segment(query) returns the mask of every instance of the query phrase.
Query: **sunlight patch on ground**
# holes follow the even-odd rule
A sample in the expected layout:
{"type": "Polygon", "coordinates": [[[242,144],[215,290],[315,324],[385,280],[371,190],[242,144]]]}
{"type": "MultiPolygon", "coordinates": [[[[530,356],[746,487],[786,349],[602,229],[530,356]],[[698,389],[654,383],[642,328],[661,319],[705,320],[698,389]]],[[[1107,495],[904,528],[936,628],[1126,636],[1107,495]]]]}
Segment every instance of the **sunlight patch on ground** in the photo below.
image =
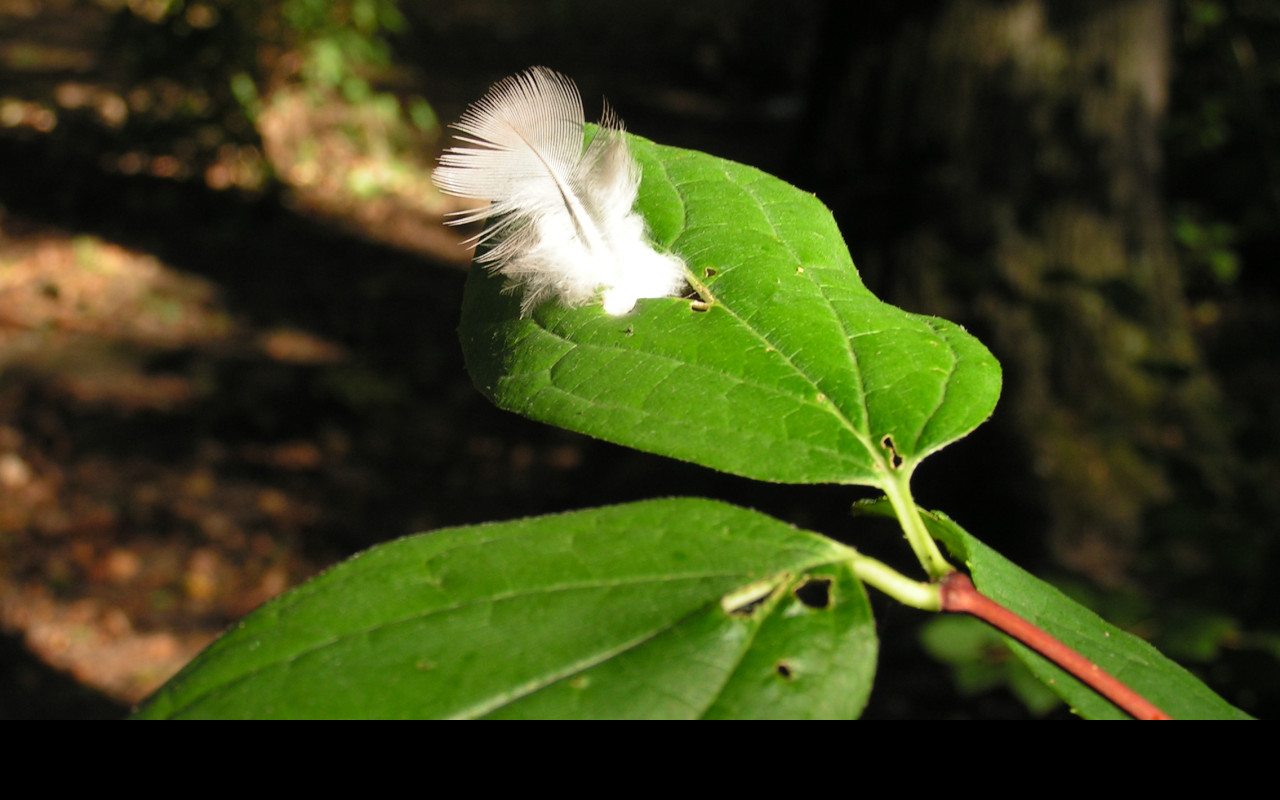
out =
{"type": "Polygon", "coordinates": [[[287,327],[256,329],[228,314],[213,283],[172,269],[157,258],[102,239],[40,226],[0,215],[0,535],[0,630],[21,634],[28,648],[49,664],[120,701],[138,703],[235,619],[316,570],[287,542],[319,516],[313,503],[284,484],[222,476],[225,465],[248,464],[284,477],[318,469],[342,453],[308,441],[284,441],[231,451],[211,438],[170,460],[145,452],[100,451],[89,443],[139,415],[180,421],[221,387],[194,369],[156,369],[157,361],[208,350],[224,357],[302,365],[338,364],[348,357],[343,348],[303,330],[287,327]]]}

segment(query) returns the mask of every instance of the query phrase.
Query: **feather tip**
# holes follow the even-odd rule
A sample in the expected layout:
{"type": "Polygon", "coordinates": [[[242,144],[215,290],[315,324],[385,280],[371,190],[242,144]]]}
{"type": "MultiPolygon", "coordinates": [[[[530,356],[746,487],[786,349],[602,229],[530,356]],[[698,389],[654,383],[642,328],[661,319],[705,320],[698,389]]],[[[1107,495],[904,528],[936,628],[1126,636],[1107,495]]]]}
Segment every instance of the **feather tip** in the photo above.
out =
{"type": "Polygon", "coordinates": [[[685,289],[685,265],[678,256],[655,251],[647,240],[643,218],[633,210],[640,182],[640,168],[631,155],[621,122],[607,105],[597,135],[584,151],[585,117],[577,88],[570,79],[541,66],[497,82],[457,123],[460,144],[445,151],[432,179],[447,194],[490,201],[489,206],[457,215],[450,224],[490,220],[486,228],[473,241],[486,248],[475,260],[523,289],[522,315],[553,297],[572,307],[600,299],[607,314],[627,314],[640,299],[678,295],[685,289]]]}

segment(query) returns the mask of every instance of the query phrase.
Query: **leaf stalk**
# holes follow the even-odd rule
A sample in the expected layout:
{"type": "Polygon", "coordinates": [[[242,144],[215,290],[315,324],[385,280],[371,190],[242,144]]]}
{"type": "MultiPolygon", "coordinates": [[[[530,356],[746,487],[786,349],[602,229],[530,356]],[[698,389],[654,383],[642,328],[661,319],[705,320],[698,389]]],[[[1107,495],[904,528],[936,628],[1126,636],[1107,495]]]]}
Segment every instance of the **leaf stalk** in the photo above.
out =
{"type": "Polygon", "coordinates": [[[940,580],[954,572],[955,568],[948,563],[927,530],[909,488],[910,470],[902,470],[891,474],[881,485],[894,510],[910,546],[931,580],[940,580]]]}
{"type": "Polygon", "coordinates": [[[856,553],[850,560],[851,569],[859,580],[875,588],[907,606],[923,610],[936,612],[942,610],[941,590],[939,584],[914,581],[891,567],[873,558],[856,553]]]}

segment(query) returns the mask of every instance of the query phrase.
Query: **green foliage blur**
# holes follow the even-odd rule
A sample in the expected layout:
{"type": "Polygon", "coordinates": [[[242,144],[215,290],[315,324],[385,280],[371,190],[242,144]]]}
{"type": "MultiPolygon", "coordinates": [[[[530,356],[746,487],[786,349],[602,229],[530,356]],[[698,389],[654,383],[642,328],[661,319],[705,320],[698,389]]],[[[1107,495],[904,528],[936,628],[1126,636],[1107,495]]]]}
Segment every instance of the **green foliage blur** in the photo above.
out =
{"type": "Polygon", "coordinates": [[[920,633],[921,645],[929,656],[949,666],[954,687],[961,696],[970,697],[1004,687],[1035,716],[1042,716],[1061,705],[1061,700],[1031,673],[1029,668],[1015,656],[1000,633],[976,618],[958,615],[939,615],[926,622],[920,633]]]}
{"type": "MultiPolygon", "coordinates": [[[[193,97],[208,97],[206,103],[184,118],[188,126],[215,122],[225,135],[252,142],[263,134],[262,116],[275,101],[301,96],[312,118],[309,127],[339,127],[361,153],[374,153],[384,161],[403,156],[439,132],[439,122],[430,104],[419,96],[387,90],[411,85],[393,62],[392,37],[405,32],[405,19],[394,0],[278,0],[262,3],[239,0],[155,0],[120,4],[114,11],[108,45],[135,82],[157,80],[181,83],[193,97]]],[[[149,139],[149,131],[132,131],[133,138],[149,139]]]]}
{"type": "Polygon", "coordinates": [[[1182,250],[1193,299],[1214,298],[1237,284],[1249,269],[1266,269],[1267,259],[1257,257],[1273,250],[1280,232],[1280,113],[1280,3],[1275,0],[1180,0],[1177,9],[1173,89],[1165,142],[1169,195],[1174,215],[1175,237],[1182,250]]]}
{"type": "Polygon", "coordinates": [[[304,40],[305,58],[303,77],[308,84],[340,91],[347,100],[354,103],[367,100],[373,91],[361,73],[361,68],[369,66],[387,66],[390,62],[390,50],[383,34],[403,32],[405,20],[392,0],[350,0],[346,2],[328,2],[324,0],[286,0],[281,9],[282,18],[291,30],[304,40]]]}

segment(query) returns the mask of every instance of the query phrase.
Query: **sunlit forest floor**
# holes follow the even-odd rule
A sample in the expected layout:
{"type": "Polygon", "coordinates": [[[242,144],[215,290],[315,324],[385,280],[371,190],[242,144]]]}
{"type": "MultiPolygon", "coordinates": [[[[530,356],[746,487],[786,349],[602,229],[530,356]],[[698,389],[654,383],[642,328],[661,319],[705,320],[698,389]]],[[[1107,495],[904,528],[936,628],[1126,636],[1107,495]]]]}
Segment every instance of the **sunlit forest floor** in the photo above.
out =
{"type": "MultiPolygon", "coordinates": [[[[383,540],[423,530],[692,491],[750,498],[756,507],[792,503],[787,494],[597,442],[496,411],[473,389],[463,367],[455,333],[469,251],[442,219],[457,207],[428,184],[442,134],[405,135],[369,106],[334,102],[283,80],[258,99],[253,121],[224,89],[234,80],[201,67],[203,47],[225,57],[238,43],[201,38],[217,30],[194,3],[162,39],[146,4],[90,0],[14,0],[0,9],[0,717],[122,716],[241,615],[345,556],[383,540]]],[[[289,72],[289,53],[278,53],[264,72],[289,72]]],[[[832,505],[844,525],[848,491],[832,505]]],[[[788,519],[804,524],[808,505],[791,509],[788,519]]],[[[929,683],[946,684],[939,666],[929,683]]]]}
{"type": "MultiPolygon", "coordinates": [[[[492,486],[507,464],[556,470],[579,460],[572,446],[505,452],[498,440],[465,440],[456,405],[473,399],[451,348],[436,346],[452,337],[467,252],[439,223],[447,206],[426,183],[426,174],[361,153],[337,127],[360,123],[282,93],[259,121],[264,147],[234,141],[209,124],[192,126],[190,106],[213,101],[169,76],[140,76],[112,46],[112,13],[95,3],[15,3],[0,8],[0,61],[5,69],[0,104],[0,617],[0,628],[46,662],[120,704],[101,711],[115,715],[147,695],[235,619],[346,553],[379,539],[471,517],[447,504],[460,485],[474,484],[455,454],[467,452],[492,486]]],[[[30,664],[0,678],[6,713],[21,715],[53,678],[30,664]]]]}

